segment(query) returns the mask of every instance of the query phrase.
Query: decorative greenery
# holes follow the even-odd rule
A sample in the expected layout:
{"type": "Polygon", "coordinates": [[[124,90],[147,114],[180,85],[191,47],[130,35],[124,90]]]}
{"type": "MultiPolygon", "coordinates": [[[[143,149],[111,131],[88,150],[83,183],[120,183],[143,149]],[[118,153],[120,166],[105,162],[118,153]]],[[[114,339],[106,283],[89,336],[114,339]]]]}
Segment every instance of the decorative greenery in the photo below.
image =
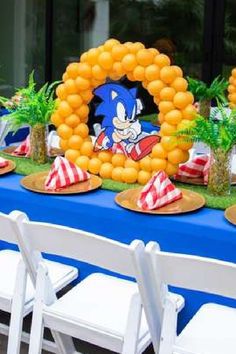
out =
{"type": "Polygon", "coordinates": [[[218,76],[213,81],[209,87],[208,88],[207,84],[200,80],[194,79],[190,77],[187,77],[188,82],[189,84],[188,88],[192,93],[197,101],[207,100],[218,99],[219,102],[226,103],[227,101],[225,95],[225,91],[228,87],[228,83],[225,79],[218,76]]]}
{"type": "Polygon", "coordinates": [[[219,102],[218,106],[214,109],[212,111],[208,120],[207,120],[202,116],[198,115],[196,119],[193,122],[190,128],[184,129],[177,132],[176,135],[184,137],[187,140],[193,142],[202,142],[209,146],[213,150],[220,149],[226,152],[230,151],[233,146],[236,142],[236,109],[232,110],[228,116],[223,107],[219,102]]]}
{"type": "Polygon", "coordinates": [[[29,81],[27,87],[17,90],[16,94],[11,101],[10,101],[4,97],[0,97],[0,102],[5,106],[6,106],[10,113],[4,117],[4,120],[8,122],[11,130],[16,131],[23,125],[28,125],[33,127],[37,124],[40,124],[44,126],[50,122],[50,118],[56,107],[56,102],[54,98],[54,88],[58,83],[58,81],[51,84],[50,85],[47,83],[40,88],[37,92],[36,87],[36,83],[34,80],[34,72],[32,72],[29,77],[29,81]]]}
{"type": "MultiPolygon", "coordinates": [[[[183,188],[197,192],[204,196],[206,200],[206,206],[210,208],[219,209],[223,210],[232,205],[236,204],[236,187],[232,187],[231,195],[224,197],[215,197],[210,194],[205,186],[200,186],[183,184],[175,182],[175,185],[179,188],[183,188]]],[[[43,165],[37,165],[30,160],[31,159],[20,157],[22,158],[10,156],[0,151],[0,156],[16,162],[16,168],[15,173],[23,175],[27,175],[38,172],[45,171],[49,170],[52,162],[53,162],[53,159],[50,160],[51,162],[43,165]]],[[[103,181],[102,188],[108,190],[116,192],[120,192],[127,189],[141,187],[139,184],[128,184],[120,182],[115,181],[110,179],[104,179],[103,181]]]]}

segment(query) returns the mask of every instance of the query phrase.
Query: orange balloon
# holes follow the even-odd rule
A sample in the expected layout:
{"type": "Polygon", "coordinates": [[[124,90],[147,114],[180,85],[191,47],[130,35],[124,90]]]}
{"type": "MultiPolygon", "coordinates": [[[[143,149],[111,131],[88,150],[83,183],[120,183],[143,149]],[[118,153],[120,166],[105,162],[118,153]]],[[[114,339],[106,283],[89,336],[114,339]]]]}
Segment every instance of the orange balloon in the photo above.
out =
{"type": "Polygon", "coordinates": [[[88,170],[89,158],[86,156],[79,156],[76,160],[76,162],[75,162],[77,166],[81,168],[81,169],[86,171],[88,170]]]}
{"type": "Polygon", "coordinates": [[[79,63],[71,63],[67,66],[66,71],[66,72],[70,78],[75,79],[79,74],[79,63]]]}
{"type": "Polygon", "coordinates": [[[175,96],[174,97],[173,104],[174,102],[175,107],[179,108],[180,109],[184,109],[190,102],[189,103],[189,98],[187,94],[187,92],[177,92],[175,96]]]}
{"type": "Polygon", "coordinates": [[[185,92],[187,90],[188,84],[187,80],[181,77],[177,77],[171,84],[171,88],[172,86],[176,91],[180,91],[185,92]]]}
{"type": "Polygon", "coordinates": [[[94,95],[93,94],[91,90],[84,90],[86,91],[81,91],[80,94],[81,97],[85,103],[89,103],[92,99],[94,95]]]}
{"type": "Polygon", "coordinates": [[[80,150],[81,147],[83,143],[83,139],[78,135],[73,135],[69,138],[68,142],[68,146],[72,149],[80,150]]]}
{"type": "Polygon", "coordinates": [[[56,112],[51,115],[51,120],[52,124],[53,124],[57,127],[61,124],[65,123],[64,122],[64,119],[57,113],[59,112],[56,112]]]}
{"type": "Polygon", "coordinates": [[[72,94],[67,96],[67,101],[72,108],[77,108],[82,105],[82,99],[80,95],[76,94],[72,94]]]}
{"type": "Polygon", "coordinates": [[[126,159],[125,155],[121,154],[115,154],[112,156],[112,160],[111,161],[113,166],[116,167],[123,167],[126,159]]]}
{"type": "Polygon", "coordinates": [[[110,179],[112,176],[113,166],[112,164],[108,162],[103,162],[105,163],[102,163],[100,170],[100,176],[105,179],[110,179]]]}
{"type": "Polygon", "coordinates": [[[155,96],[159,95],[160,91],[164,88],[164,83],[160,80],[155,80],[151,82],[150,82],[147,87],[148,92],[152,95],[155,96]]]}
{"type": "Polygon", "coordinates": [[[101,160],[100,160],[96,157],[92,158],[91,158],[89,162],[88,167],[89,172],[91,172],[93,174],[98,174],[100,170],[102,164],[101,160]]]}
{"type": "Polygon", "coordinates": [[[65,100],[67,96],[67,92],[66,89],[65,84],[61,84],[57,86],[56,90],[56,94],[60,99],[61,100],[65,100]]]}
{"type": "Polygon", "coordinates": [[[121,44],[117,44],[112,47],[111,53],[114,60],[121,61],[126,54],[128,54],[128,48],[121,44]]]}
{"type": "Polygon", "coordinates": [[[143,66],[148,66],[152,64],[153,62],[154,56],[152,52],[147,49],[141,49],[137,52],[136,57],[138,64],[142,65],[143,66]]]}
{"type": "Polygon", "coordinates": [[[88,105],[84,104],[82,104],[79,109],[76,110],[76,114],[77,114],[81,121],[82,122],[84,118],[87,118],[89,113],[89,109],[88,105]]]}
{"type": "Polygon", "coordinates": [[[78,89],[76,85],[75,80],[71,79],[67,79],[69,80],[66,80],[64,84],[66,92],[68,93],[66,94],[73,94],[77,93],[78,89]]]}
{"type": "Polygon", "coordinates": [[[112,38],[110,40],[109,38],[106,42],[105,40],[104,47],[104,49],[108,51],[111,51],[112,49],[115,45],[119,45],[120,44],[119,40],[112,38]]]}
{"type": "Polygon", "coordinates": [[[75,114],[73,114],[69,115],[69,116],[65,118],[65,123],[72,128],[75,128],[80,122],[80,121],[79,117],[75,114]]]}
{"type": "Polygon", "coordinates": [[[106,78],[107,76],[107,71],[106,71],[99,65],[97,64],[92,67],[92,73],[93,77],[97,80],[102,80],[106,78]]]}
{"type": "Polygon", "coordinates": [[[69,116],[72,113],[72,109],[70,105],[69,105],[67,101],[61,101],[59,105],[58,110],[59,115],[61,115],[63,117],[69,116]]]}
{"type": "Polygon", "coordinates": [[[139,65],[138,65],[134,68],[133,75],[136,81],[143,81],[145,78],[145,68],[143,66],[139,65]]]}
{"type": "Polygon", "coordinates": [[[70,149],[66,150],[65,154],[65,158],[70,161],[74,163],[75,163],[76,159],[80,156],[80,152],[77,150],[73,149],[70,149]]]}
{"type": "Polygon", "coordinates": [[[160,92],[160,99],[164,101],[173,101],[173,99],[176,93],[175,89],[171,87],[164,87],[160,92]]]}
{"type": "Polygon", "coordinates": [[[112,171],[112,173],[111,178],[116,181],[121,182],[122,182],[122,175],[124,168],[122,167],[114,167],[112,171]]]}
{"type": "Polygon", "coordinates": [[[165,116],[165,121],[170,124],[175,125],[179,124],[181,122],[182,118],[182,114],[180,110],[177,110],[176,109],[169,111],[165,116]]]}
{"type": "Polygon", "coordinates": [[[155,64],[150,64],[152,65],[147,66],[145,70],[145,76],[148,81],[152,81],[160,78],[160,71],[159,67],[155,64]]]}
{"type": "Polygon", "coordinates": [[[89,128],[88,128],[87,124],[83,123],[79,123],[81,124],[78,124],[74,130],[74,134],[79,135],[84,139],[88,137],[89,132],[89,128]]]}
{"type": "Polygon", "coordinates": [[[101,67],[106,70],[110,70],[111,69],[113,64],[113,60],[112,56],[110,52],[104,52],[100,53],[100,54],[98,58],[98,62],[101,67]]]}
{"type": "Polygon", "coordinates": [[[62,124],[58,127],[57,132],[59,136],[60,137],[65,140],[69,139],[72,135],[73,131],[73,129],[67,125],[63,123],[64,124],[62,124]]]}
{"type": "Polygon", "coordinates": [[[159,67],[160,68],[164,68],[162,67],[169,66],[171,64],[170,60],[168,56],[164,54],[160,54],[156,55],[154,59],[154,63],[158,65],[159,67]]]}
{"type": "Polygon", "coordinates": [[[87,79],[91,78],[92,74],[92,68],[90,64],[89,66],[89,64],[85,62],[86,63],[79,63],[78,66],[78,73],[75,78],[77,78],[77,76],[80,76],[87,79]]]}
{"type": "Polygon", "coordinates": [[[138,177],[138,173],[136,169],[132,167],[126,167],[128,168],[124,168],[122,172],[122,178],[123,182],[131,184],[129,183],[135,183],[138,177]]]}
{"type": "Polygon", "coordinates": [[[85,141],[80,148],[80,152],[82,156],[83,155],[90,157],[93,153],[93,146],[92,142],[88,141],[85,141]]]}
{"type": "Polygon", "coordinates": [[[167,66],[163,67],[160,71],[160,78],[164,83],[168,84],[172,83],[175,79],[176,77],[176,73],[175,69],[171,66],[167,66]]]}
{"type": "MultiPolygon", "coordinates": [[[[98,60],[98,55],[99,57],[100,53],[99,49],[95,48],[91,48],[88,52],[87,54],[87,58],[86,60],[90,65],[94,65],[97,64],[98,60]]],[[[81,59],[80,61],[82,61],[81,59]]]]}
{"type": "Polygon", "coordinates": [[[159,105],[159,109],[161,113],[165,114],[175,109],[175,107],[171,101],[161,101],[159,105]]]}
{"type": "Polygon", "coordinates": [[[77,90],[82,91],[89,89],[90,85],[90,81],[87,79],[82,78],[84,77],[79,76],[75,79],[75,83],[77,87],[77,90]]]}
{"type": "Polygon", "coordinates": [[[121,62],[123,67],[127,72],[130,71],[134,70],[134,69],[137,65],[137,63],[136,58],[134,54],[126,54],[123,58],[121,62]]]}
{"type": "Polygon", "coordinates": [[[153,158],[166,159],[167,157],[167,152],[164,148],[161,143],[157,143],[153,148],[152,150],[151,157],[153,158]]]}
{"type": "Polygon", "coordinates": [[[151,174],[150,172],[141,170],[141,171],[138,172],[138,183],[142,185],[145,185],[151,178],[151,174]]]}

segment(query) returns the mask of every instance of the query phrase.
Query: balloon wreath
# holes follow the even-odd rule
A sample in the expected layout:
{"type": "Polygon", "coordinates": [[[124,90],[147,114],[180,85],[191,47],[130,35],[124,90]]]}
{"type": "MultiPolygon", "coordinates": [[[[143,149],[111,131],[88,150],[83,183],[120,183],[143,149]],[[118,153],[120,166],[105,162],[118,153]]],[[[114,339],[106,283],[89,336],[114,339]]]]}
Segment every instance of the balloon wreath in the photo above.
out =
{"type": "Polygon", "coordinates": [[[184,78],[181,68],[171,65],[169,57],[164,54],[160,54],[157,49],[153,48],[146,49],[142,43],[138,42],[133,43],[129,42],[122,44],[117,39],[110,39],[97,48],[93,48],[81,55],[79,63],[71,63],[67,66],[66,71],[63,75],[63,83],[57,87],[58,107],[51,119],[53,124],[57,127],[57,131],[60,138],[60,146],[65,152],[66,159],[76,163],[80,167],[94,174],[98,174],[103,178],[110,178],[114,180],[129,183],[137,182],[144,185],[156,171],[163,170],[169,175],[173,175],[177,172],[179,164],[187,161],[189,157],[188,150],[192,147],[191,143],[175,136],[175,132],[183,128],[187,128],[195,116],[196,111],[193,105],[194,99],[193,95],[187,91],[188,84],[184,78]],[[139,161],[135,161],[121,153],[112,154],[109,150],[94,152],[94,148],[87,124],[89,112],[89,103],[93,97],[93,89],[105,83],[107,78],[118,80],[125,75],[131,81],[141,81],[144,88],[149,92],[159,109],[158,119],[161,125],[160,133],[161,139],[152,149],[151,153],[139,161]]]}
{"type": "Polygon", "coordinates": [[[232,69],[230,78],[229,79],[228,93],[229,107],[232,108],[236,108],[236,68],[235,68],[233,69],[232,69]]]}

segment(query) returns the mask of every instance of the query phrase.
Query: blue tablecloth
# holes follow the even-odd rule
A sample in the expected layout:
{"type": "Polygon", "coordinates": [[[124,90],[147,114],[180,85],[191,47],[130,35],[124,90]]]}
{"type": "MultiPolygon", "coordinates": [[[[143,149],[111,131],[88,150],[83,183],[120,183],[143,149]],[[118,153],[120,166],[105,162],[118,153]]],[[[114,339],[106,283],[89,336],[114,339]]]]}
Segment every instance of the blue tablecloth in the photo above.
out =
{"type": "MultiPolygon", "coordinates": [[[[0,177],[0,211],[7,213],[15,209],[21,210],[27,213],[32,220],[56,223],[85,230],[127,243],[136,238],[141,239],[146,243],[150,240],[155,240],[159,242],[163,250],[186,253],[210,257],[236,262],[236,228],[228,223],[225,219],[222,211],[205,208],[193,213],[173,216],[157,216],[140,214],[125,210],[116,205],[114,201],[115,193],[109,191],[99,190],[86,194],[75,196],[50,196],[32,193],[23,189],[19,184],[21,176],[13,174],[0,177]]],[[[201,304],[207,301],[221,302],[236,307],[235,301],[184,290],[178,291],[186,297],[186,306],[180,316],[180,328],[191,317],[201,304]]],[[[73,260],[58,258],[64,262],[80,267],[80,279],[84,277],[95,269],[87,264],[82,264],[73,260]]],[[[0,248],[13,247],[0,241],[0,248]]],[[[51,257],[58,260],[57,256],[51,257]]]]}

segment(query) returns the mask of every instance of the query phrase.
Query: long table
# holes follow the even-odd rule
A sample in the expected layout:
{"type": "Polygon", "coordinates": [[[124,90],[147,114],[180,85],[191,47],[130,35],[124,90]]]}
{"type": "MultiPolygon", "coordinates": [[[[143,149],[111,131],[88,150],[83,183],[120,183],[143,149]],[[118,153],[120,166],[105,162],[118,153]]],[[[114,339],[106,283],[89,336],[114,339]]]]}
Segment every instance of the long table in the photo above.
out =
{"type": "MultiPolygon", "coordinates": [[[[66,196],[51,196],[30,192],[20,187],[20,180],[22,176],[13,174],[0,177],[0,211],[8,213],[16,209],[26,212],[31,220],[55,223],[77,228],[105,236],[122,242],[129,243],[134,239],[141,239],[146,243],[151,240],[158,241],[163,250],[185,253],[216,258],[228,261],[236,262],[236,228],[226,221],[222,211],[205,208],[195,212],[187,214],[167,216],[144,215],[125,210],[115,204],[114,199],[116,193],[103,190],[97,190],[86,194],[66,196]]],[[[179,293],[183,294],[186,300],[186,305],[180,316],[180,329],[204,302],[214,301],[236,307],[236,301],[182,289],[178,289],[179,293]]],[[[83,264],[77,261],[59,257],[54,255],[49,258],[77,266],[80,271],[80,280],[97,269],[87,264],[83,264]]],[[[0,241],[0,250],[7,247],[14,248],[15,246],[0,241]]]]}

